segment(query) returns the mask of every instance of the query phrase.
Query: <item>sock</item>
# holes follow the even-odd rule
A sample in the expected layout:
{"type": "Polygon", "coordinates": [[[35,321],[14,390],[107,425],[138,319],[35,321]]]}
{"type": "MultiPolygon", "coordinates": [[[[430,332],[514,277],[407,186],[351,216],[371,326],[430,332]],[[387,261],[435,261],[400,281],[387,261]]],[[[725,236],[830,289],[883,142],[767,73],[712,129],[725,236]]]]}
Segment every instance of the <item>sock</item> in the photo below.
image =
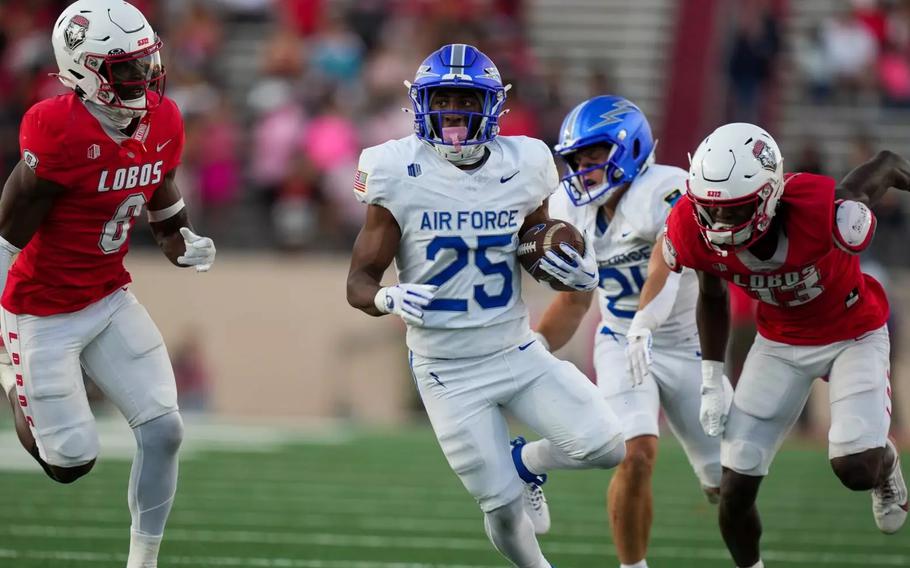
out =
{"type": "Polygon", "coordinates": [[[640,561],[633,564],[620,564],[620,568],[649,568],[645,559],[640,560],[640,561]]]}
{"type": "Polygon", "coordinates": [[[157,568],[158,551],[162,538],[161,536],[153,536],[141,534],[131,531],[130,548],[127,563],[127,568],[157,568]]]}
{"type": "Polygon", "coordinates": [[[758,562],[751,566],[747,567],[742,567],[745,568],[765,568],[762,560],[760,559],[759,558],[758,562]]]}
{"type": "Polygon", "coordinates": [[[484,514],[484,524],[488,537],[498,551],[518,568],[552,568],[541,552],[535,535],[533,526],[524,509],[523,500],[519,498],[506,505],[484,514]]]}
{"type": "Polygon", "coordinates": [[[155,568],[157,564],[157,553],[176,491],[178,466],[177,452],[183,435],[183,424],[179,414],[175,412],[157,418],[133,429],[137,445],[128,488],[128,500],[132,520],[130,553],[127,568],[155,568]]]}
{"type": "Polygon", "coordinates": [[[555,469],[564,469],[571,470],[576,469],[609,468],[614,467],[620,463],[625,454],[625,446],[621,438],[614,444],[608,444],[602,452],[582,460],[573,458],[547,439],[542,439],[531,442],[523,446],[521,455],[522,461],[528,470],[537,475],[543,474],[555,469]]]}

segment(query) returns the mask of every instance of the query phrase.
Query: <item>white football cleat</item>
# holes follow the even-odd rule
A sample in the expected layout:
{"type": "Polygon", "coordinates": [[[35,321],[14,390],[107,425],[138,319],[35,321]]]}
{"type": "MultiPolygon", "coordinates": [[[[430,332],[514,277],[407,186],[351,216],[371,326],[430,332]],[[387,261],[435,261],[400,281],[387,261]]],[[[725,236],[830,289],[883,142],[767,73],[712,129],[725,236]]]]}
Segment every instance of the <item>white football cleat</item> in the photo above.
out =
{"type": "Polygon", "coordinates": [[[526,483],[523,491],[526,512],[531,519],[535,533],[539,535],[545,534],[550,530],[551,521],[547,502],[541,486],[533,483],[526,483]]]}
{"type": "Polygon", "coordinates": [[[891,449],[895,456],[892,469],[886,481],[880,486],[872,489],[872,502],[873,512],[876,524],[881,531],[886,534],[892,534],[898,531],[906,520],[908,513],[908,490],[900,468],[899,452],[893,442],[888,438],[886,447],[891,449]]]}
{"type": "Polygon", "coordinates": [[[547,478],[545,474],[541,475],[533,474],[525,467],[521,457],[522,447],[527,443],[523,437],[519,436],[511,441],[511,453],[516,470],[524,484],[523,498],[525,509],[532,522],[536,535],[545,534],[550,530],[551,522],[547,502],[541,486],[546,482],[547,478]]]}

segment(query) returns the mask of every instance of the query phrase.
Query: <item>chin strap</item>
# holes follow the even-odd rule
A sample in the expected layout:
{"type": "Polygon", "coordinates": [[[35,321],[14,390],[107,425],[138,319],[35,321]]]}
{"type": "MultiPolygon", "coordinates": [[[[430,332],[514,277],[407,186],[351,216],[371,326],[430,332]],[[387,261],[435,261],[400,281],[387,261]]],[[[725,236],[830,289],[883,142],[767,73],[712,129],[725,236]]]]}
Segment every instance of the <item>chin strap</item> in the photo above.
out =
{"type": "Polygon", "coordinates": [[[132,109],[113,107],[86,100],[86,104],[90,105],[108,122],[110,126],[118,130],[122,130],[128,127],[135,118],[140,118],[147,114],[145,110],[132,109]]]}
{"type": "MultiPolygon", "coordinates": [[[[477,148],[477,150],[468,156],[454,157],[448,156],[438,149],[440,147],[434,146],[434,147],[441,156],[451,163],[458,166],[472,165],[478,163],[484,158],[484,154],[483,150],[486,146],[480,145],[464,148],[477,148]]],[[[465,149],[460,152],[463,154],[465,149]]]]}

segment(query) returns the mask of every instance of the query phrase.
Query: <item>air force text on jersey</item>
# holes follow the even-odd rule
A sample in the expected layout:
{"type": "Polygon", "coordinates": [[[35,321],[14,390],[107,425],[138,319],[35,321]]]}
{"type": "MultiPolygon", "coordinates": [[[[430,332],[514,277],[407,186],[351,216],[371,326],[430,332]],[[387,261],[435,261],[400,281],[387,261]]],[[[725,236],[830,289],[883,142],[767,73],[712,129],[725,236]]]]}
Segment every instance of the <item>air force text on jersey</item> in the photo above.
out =
{"type": "Polygon", "coordinates": [[[465,229],[480,230],[518,229],[519,209],[510,209],[508,210],[482,210],[478,211],[460,210],[456,211],[436,210],[426,210],[421,212],[420,231],[456,231],[465,229]]]}

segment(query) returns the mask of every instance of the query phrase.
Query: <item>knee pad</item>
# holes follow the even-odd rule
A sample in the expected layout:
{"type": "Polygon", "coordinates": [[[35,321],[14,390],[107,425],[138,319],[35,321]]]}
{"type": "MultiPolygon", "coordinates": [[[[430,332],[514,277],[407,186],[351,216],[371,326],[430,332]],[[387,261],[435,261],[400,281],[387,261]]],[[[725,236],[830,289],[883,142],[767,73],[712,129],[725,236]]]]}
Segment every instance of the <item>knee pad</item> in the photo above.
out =
{"type": "Polygon", "coordinates": [[[610,469],[615,467],[621,463],[624,458],[626,453],[625,441],[623,435],[618,435],[596,450],[588,454],[583,460],[594,467],[605,469],[610,469]]]}
{"type": "Polygon", "coordinates": [[[623,417],[622,422],[623,431],[627,440],[632,439],[636,437],[650,435],[659,437],[660,433],[659,429],[657,416],[652,415],[644,412],[636,412],[623,417]]]}
{"type": "Polygon", "coordinates": [[[183,440],[184,429],[182,418],[178,412],[173,412],[158,417],[135,428],[134,432],[138,446],[144,451],[153,451],[168,454],[176,454],[183,440]]]}
{"type": "Polygon", "coordinates": [[[748,441],[742,440],[735,440],[731,442],[722,442],[721,447],[721,462],[723,466],[743,475],[758,476],[766,476],[768,472],[769,464],[766,459],[764,450],[758,445],[748,441]]]}
{"type": "Polygon", "coordinates": [[[74,468],[85,465],[96,459],[99,451],[99,445],[98,434],[92,424],[85,424],[78,426],[70,427],[48,435],[40,435],[40,442],[39,447],[44,459],[49,465],[59,468],[74,468]]]}
{"type": "Polygon", "coordinates": [[[861,416],[849,415],[832,422],[829,432],[829,458],[838,458],[858,454],[871,449],[884,447],[886,441],[889,421],[883,420],[880,425],[872,424],[861,416]]]}
{"type": "Polygon", "coordinates": [[[511,532],[520,521],[526,513],[521,498],[517,498],[502,506],[484,513],[488,524],[499,532],[511,532]]]}
{"type": "Polygon", "coordinates": [[[702,486],[709,488],[719,488],[722,472],[722,467],[719,460],[705,463],[692,463],[693,469],[702,486]]]}

